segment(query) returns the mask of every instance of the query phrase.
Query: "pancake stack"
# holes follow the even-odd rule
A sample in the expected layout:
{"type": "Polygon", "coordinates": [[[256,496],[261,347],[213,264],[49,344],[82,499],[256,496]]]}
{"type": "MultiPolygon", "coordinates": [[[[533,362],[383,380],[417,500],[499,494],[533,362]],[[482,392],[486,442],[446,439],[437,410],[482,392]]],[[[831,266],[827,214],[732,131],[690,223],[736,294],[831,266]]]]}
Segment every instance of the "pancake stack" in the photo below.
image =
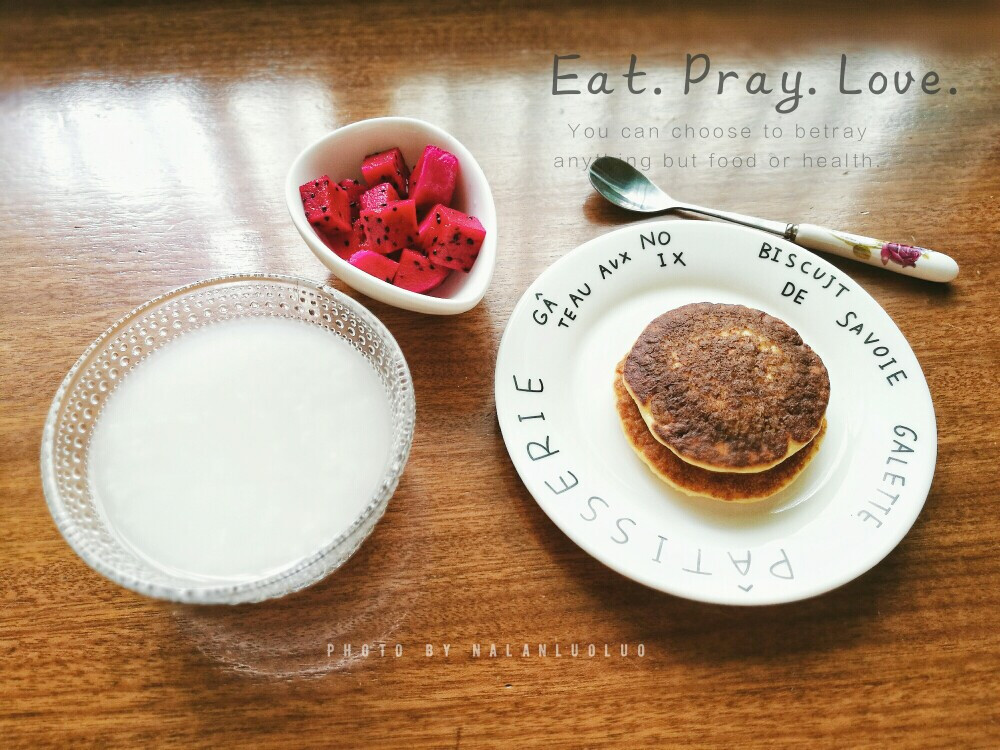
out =
{"type": "Polygon", "coordinates": [[[638,455],[658,477],[683,493],[736,502],[753,502],[769,497],[793,482],[817,452],[826,428],[825,414],[830,394],[829,376],[821,359],[788,324],[761,311],[739,305],[696,303],[674,309],[651,321],[616,369],[614,388],[616,405],[625,435],[638,455]]]}

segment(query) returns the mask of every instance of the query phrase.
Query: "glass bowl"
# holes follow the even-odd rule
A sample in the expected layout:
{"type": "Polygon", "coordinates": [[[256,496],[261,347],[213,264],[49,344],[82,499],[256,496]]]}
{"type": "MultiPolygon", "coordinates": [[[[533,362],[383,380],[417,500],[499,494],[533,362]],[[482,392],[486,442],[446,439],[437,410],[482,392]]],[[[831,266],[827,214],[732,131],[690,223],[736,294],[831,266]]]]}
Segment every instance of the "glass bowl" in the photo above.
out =
{"type": "Polygon", "coordinates": [[[384,325],[362,305],[329,287],[294,278],[253,275],[235,275],[203,281],[174,290],[144,304],[114,324],[87,349],[65,377],[54,398],[44,428],[41,452],[41,472],[46,501],[57,527],[74,551],[92,568],[118,584],[150,597],[185,603],[248,603],[281,596],[315,583],[342,565],[358,548],[382,516],[402,474],[411,447],[415,418],[415,397],[409,370],[399,346],[384,325]],[[386,390],[391,418],[391,445],[385,473],[369,501],[348,528],[315,552],[265,576],[234,581],[189,576],[160,568],[136,553],[109,527],[91,491],[88,476],[88,450],[97,419],[108,398],[133,369],[166,344],[194,330],[223,321],[256,316],[298,320],[327,330],[351,344],[375,369],[386,390]]]}

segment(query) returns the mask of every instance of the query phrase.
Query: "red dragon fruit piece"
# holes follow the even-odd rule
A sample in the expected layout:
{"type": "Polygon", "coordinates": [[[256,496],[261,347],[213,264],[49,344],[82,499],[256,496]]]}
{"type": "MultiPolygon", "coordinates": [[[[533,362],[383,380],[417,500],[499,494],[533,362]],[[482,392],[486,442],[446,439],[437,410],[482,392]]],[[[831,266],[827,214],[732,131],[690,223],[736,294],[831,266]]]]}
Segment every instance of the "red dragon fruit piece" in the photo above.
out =
{"type": "Polygon", "coordinates": [[[436,204],[447,205],[451,202],[460,172],[459,159],[449,152],[429,144],[423,151],[416,164],[410,179],[410,189],[408,197],[415,200],[419,215],[436,204]]]}
{"type": "Polygon", "coordinates": [[[338,185],[331,182],[328,176],[324,175],[299,187],[305,215],[310,224],[317,232],[328,235],[340,232],[350,232],[352,226],[351,219],[350,200],[346,191],[338,185]]]}
{"type": "Polygon", "coordinates": [[[321,235],[326,245],[341,258],[347,261],[355,254],[360,251],[369,249],[367,245],[365,232],[360,220],[354,223],[350,232],[342,232],[327,236],[321,235]]]}
{"type": "Polygon", "coordinates": [[[364,210],[384,207],[389,202],[399,200],[399,196],[392,184],[388,183],[381,183],[363,193],[360,199],[360,209],[364,210]]]}
{"type": "Polygon", "coordinates": [[[357,221],[360,211],[360,197],[366,190],[365,186],[359,181],[354,179],[345,179],[338,183],[347,193],[350,201],[351,217],[352,222],[357,221]]]}
{"type": "Polygon", "coordinates": [[[446,267],[469,272],[478,255],[487,232],[477,218],[440,204],[431,209],[418,228],[418,244],[435,264],[446,267]]]}
{"type": "Polygon", "coordinates": [[[414,246],[417,240],[418,228],[414,200],[403,200],[390,202],[381,207],[362,210],[360,219],[367,237],[368,249],[384,255],[395,251],[414,246]]]}
{"type": "Polygon", "coordinates": [[[439,286],[450,273],[451,269],[435,265],[423,254],[410,249],[404,249],[401,254],[398,269],[393,283],[398,287],[419,293],[425,293],[439,286]]]}
{"type": "Polygon", "coordinates": [[[370,187],[382,182],[390,182],[395,188],[399,196],[407,197],[409,171],[399,148],[395,147],[388,150],[366,156],[361,165],[361,170],[364,177],[370,187]]]}
{"type": "Polygon", "coordinates": [[[349,260],[350,264],[369,274],[392,284],[399,265],[400,264],[378,253],[367,250],[363,250],[354,254],[349,260]]]}

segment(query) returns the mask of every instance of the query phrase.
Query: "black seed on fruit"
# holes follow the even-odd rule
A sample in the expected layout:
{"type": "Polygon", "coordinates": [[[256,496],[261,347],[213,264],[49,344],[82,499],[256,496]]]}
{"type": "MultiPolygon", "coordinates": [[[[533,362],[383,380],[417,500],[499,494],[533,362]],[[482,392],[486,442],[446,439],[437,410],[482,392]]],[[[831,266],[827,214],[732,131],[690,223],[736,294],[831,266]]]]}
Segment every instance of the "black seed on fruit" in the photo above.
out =
{"type": "Polygon", "coordinates": [[[453,260],[452,256],[446,256],[446,261],[450,262],[451,261],[453,260]]]}
{"type": "Polygon", "coordinates": [[[393,213],[394,211],[395,213],[398,209],[398,207],[394,206],[392,208],[393,213]]]}
{"type": "Polygon", "coordinates": [[[330,217],[327,215],[326,214],[323,218],[323,220],[328,222],[330,221],[330,217]]]}
{"type": "Polygon", "coordinates": [[[315,198],[315,192],[311,192],[313,193],[310,193],[310,198],[315,198]]]}
{"type": "Polygon", "coordinates": [[[473,245],[474,243],[473,239],[472,238],[468,238],[467,237],[466,242],[469,245],[473,245]]]}
{"type": "Polygon", "coordinates": [[[328,210],[328,206],[324,206],[326,205],[322,206],[321,205],[321,209],[325,214],[328,210]]]}
{"type": "Polygon", "coordinates": [[[435,213],[436,223],[440,224],[441,222],[441,217],[440,213],[435,213]]]}
{"type": "Polygon", "coordinates": [[[345,247],[349,246],[350,242],[349,240],[345,239],[343,243],[345,247]]]}
{"type": "Polygon", "coordinates": [[[458,242],[460,237],[460,233],[459,232],[455,232],[452,238],[452,242],[458,242]]]}
{"type": "Polygon", "coordinates": [[[382,218],[380,217],[376,217],[376,222],[378,223],[382,223],[382,218]]]}

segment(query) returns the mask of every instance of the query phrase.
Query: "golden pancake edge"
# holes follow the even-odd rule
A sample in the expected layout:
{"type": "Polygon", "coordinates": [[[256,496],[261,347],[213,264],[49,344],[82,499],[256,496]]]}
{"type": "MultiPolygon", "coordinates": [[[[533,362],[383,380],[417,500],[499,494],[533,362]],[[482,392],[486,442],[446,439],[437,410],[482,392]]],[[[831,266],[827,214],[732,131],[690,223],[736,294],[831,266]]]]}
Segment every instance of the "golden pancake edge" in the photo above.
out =
{"type": "Polygon", "coordinates": [[[688,495],[707,497],[729,502],[747,503],[760,501],[775,494],[794,481],[817,453],[826,429],[825,419],[816,436],[803,448],[772,468],[757,473],[737,472],[722,472],[707,470],[684,461],[653,437],[638,407],[625,386],[622,376],[624,360],[616,368],[614,386],[616,408],[624,434],[637,455],[657,477],[672,487],[688,495]]]}
{"type": "Polygon", "coordinates": [[[830,392],[829,377],[824,363],[791,326],[770,315],[745,306],[702,302],[686,305],[660,315],[646,326],[621,364],[623,385],[635,403],[649,434],[686,463],[703,470],[726,473],[759,473],[777,467],[812,442],[822,429],[830,392]]]}

